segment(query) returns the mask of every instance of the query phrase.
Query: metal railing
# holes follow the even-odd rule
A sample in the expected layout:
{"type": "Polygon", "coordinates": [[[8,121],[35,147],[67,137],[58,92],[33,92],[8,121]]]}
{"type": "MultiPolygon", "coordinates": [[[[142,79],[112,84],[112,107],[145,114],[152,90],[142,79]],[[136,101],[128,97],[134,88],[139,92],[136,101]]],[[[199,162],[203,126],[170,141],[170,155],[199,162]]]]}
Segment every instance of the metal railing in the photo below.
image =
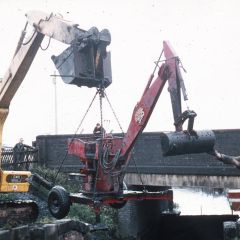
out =
{"type": "Polygon", "coordinates": [[[25,145],[24,148],[24,150],[19,152],[14,151],[13,148],[2,148],[1,156],[0,161],[1,159],[1,168],[5,170],[29,170],[30,166],[38,161],[38,149],[30,146],[25,145]]]}

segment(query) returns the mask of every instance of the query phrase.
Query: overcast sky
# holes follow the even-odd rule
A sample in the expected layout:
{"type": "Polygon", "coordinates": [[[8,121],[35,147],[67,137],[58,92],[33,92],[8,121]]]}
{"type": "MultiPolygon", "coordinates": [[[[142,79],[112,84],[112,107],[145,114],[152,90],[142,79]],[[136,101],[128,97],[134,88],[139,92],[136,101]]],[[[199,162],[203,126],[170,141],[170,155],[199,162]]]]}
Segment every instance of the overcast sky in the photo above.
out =
{"type": "MultiPolygon", "coordinates": [[[[201,1],[187,0],[180,1],[176,0],[165,1],[159,0],[130,0],[126,1],[94,0],[83,1],[79,0],[46,0],[42,1],[22,0],[0,0],[0,36],[0,76],[4,75],[9,65],[26,20],[25,13],[30,10],[41,10],[47,12],[60,13],[66,19],[78,23],[79,27],[87,30],[95,25],[99,30],[106,28],[111,32],[112,42],[109,47],[112,57],[112,67],[113,83],[106,90],[107,94],[123,128],[126,132],[134,107],[142,93],[156,61],[162,49],[162,40],[169,40],[180,58],[188,73],[183,73],[189,98],[188,104],[189,108],[196,111],[198,115],[195,122],[195,129],[217,129],[240,128],[239,76],[240,70],[240,16],[239,12],[240,4],[239,0],[205,0],[201,1]]],[[[10,112],[4,127],[3,144],[12,145],[22,136],[29,145],[40,134],[55,134],[54,95],[54,87],[51,75],[55,69],[50,57],[58,54],[68,46],[52,40],[49,48],[45,51],[39,51],[25,79],[11,103],[10,112]]],[[[65,85],[60,78],[57,79],[58,133],[62,134],[74,133],[96,90],[87,88],[65,85]]],[[[168,92],[164,89],[147,127],[144,131],[160,131],[173,130],[173,120],[170,100],[168,92]]],[[[80,129],[85,133],[91,132],[96,122],[100,120],[97,101],[80,129]]],[[[109,110],[108,105],[104,103],[104,120],[111,120],[106,128],[115,132],[121,132],[109,110]]],[[[41,45],[47,46],[48,40],[47,36],[41,45]]]]}

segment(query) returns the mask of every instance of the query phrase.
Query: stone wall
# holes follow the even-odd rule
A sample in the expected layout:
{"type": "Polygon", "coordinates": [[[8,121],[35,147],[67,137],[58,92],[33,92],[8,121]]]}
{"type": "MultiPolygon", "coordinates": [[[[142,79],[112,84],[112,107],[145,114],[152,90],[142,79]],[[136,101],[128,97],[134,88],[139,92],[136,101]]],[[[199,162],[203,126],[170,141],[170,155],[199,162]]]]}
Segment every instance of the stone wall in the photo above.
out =
{"type": "Polygon", "coordinates": [[[0,230],[0,240],[27,240],[25,239],[32,240],[53,240],[76,239],[82,240],[89,239],[93,239],[90,235],[90,225],[79,221],[73,220],[65,219],[63,220],[59,220],[53,223],[49,224],[27,225],[14,228],[7,230],[0,230]]]}

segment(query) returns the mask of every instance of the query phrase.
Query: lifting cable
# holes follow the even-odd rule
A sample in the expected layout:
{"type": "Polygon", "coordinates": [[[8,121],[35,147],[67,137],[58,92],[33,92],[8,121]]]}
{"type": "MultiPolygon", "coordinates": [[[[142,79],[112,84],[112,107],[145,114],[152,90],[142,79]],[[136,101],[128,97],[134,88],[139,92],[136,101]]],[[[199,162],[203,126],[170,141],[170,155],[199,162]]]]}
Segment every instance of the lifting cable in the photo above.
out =
{"type": "MultiPolygon", "coordinates": [[[[108,149],[106,149],[106,151],[102,154],[101,155],[99,160],[97,163],[96,173],[95,178],[94,185],[93,196],[95,199],[96,195],[96,185],[98,176],[99,168],[99,164],[101,164],[105,173],[107,172],[110,173],[113,169],[116,164],[118,157],[119,159],[120,151],[118,151],[118,152],[114,158],[114,160],[111,165],[109,161],[108,163],[108,156],[107,158],[108,153],[108,149]]],[[[115,117],[122,132],[123,133],[124,133],[119,121],[113,108],[107,96],[104,88],[100,88],[98,91],[99,95],[100,107],[100,114],[101,126],[103,126],[103,106],[102,101],[103,97],[106,97],[108,103],[115,117]]],[[[100,152],[104,151],[103,150],[103,147],[102,142],[100,142],[100,152]]],[[[104,136],[104,132],[102,130],[102,137],[100,141],[103,141],[102,140],[104,136]]],[[[112,176],[114,175],[113,173],[112,176]]]]}
{"type": "MultiPolygon", "coordinates": [[[[111,176],[115,176],[119,174],[120,171],[112,173],[111,172],[114,168],[120,155],[121,149],[119,149],[115,156],[113,160],[109,161],[108,156],[108,148],[107,148],[102,155],[100,161],[101,166],[102,166],[105,173],[111,173],[111,176]]],[[[121,130],[122,134],[124,134],[124,133],[123,129],[115,112],[109,100],[105,91],[104,92],[104,97],[106,97],[108,103],[115,118],[117,122],[119,127],[121,130]]],[[[102,110],[102,106],[100,110],[101,112],[102,110]]]]}
{"type": "Polygon", "coordinates": [[[112,111],[112,113],[113,113],[116,120],[123,134],[124,134],[123,128],[122,127],[115,112],[105,92],[105,96],[110,107],[112,111]]]}
{"type": "Polygon", "coordinates": [[[158,63],[161,62],[160,60],[162,56],[164,50],[162,48],[162,50],[158,59],[155,63],[154,61],[155,65],[152,75],[154,75],[155,72],[158,66],[159,69],[159,67],[158,63]]]}
{"type": "Polygon", "coordinates": [[[143,191],[146,192],[146,190],[147,192],[146,187],[144,183],[140,172],[137,166],[134,155],[135,155],[135,151],[133,147],[132,153],[132,157],[137,173],[137,174],[139,177],[141,183],[143,187],[143,191]]]}
{"type": "MultiPolygon", "coordinates": [[[[107,101],[120,128],[123,134],[125,134],[124,133],[123,129],[115,112],[105,92],[103,88],[98,88],[91,102],[79,124],[76,131],[75,131],[74,135],[71,139],[69,144],[71,144],[76,136],[78,132],[90,109],[97,95],[99,94],[100,108],[100,116],[101,126],[103,126],[103,109],[102,98],[105,97],[106,97],[107,101]]],[[[68,155],[68,151],[67,150],[63,158],[56,174],[54,178],[54,184],[55,184],[57,177],[62,167],[64,162],[66,159],[68,155]]],[[[97,165],[96,173],[95,178],[96,179],[98,177],[98,173],[99,165],[100,163],[104,165],[105,164],[101,161],[105,159],[100,159],[100,160],[97,165]]],[[[95,197],[96,189],[96,183],[97,181],[95,180],[94,189],[94,195],[95,197]]],[[[118,158],[120,154],[120,152],[119,150],[118,156],[115,160],[115,162],[118,158]]],[[[142,179],[141,180],[142,184],[144,186],[144,190],[145,188],[142,179]]],[[[100,144],[101,148],[100,151],[102,151],[102,144],[100,144]]],[[[101,156],[101,158],[106,158],[106,156],[101,156]]],[[[102,131],[102,139],[104,133],[102,131]]],[[[115,166],[111,166],[112,169],[115,166]]],[[[110,167],[109,165],[108,168],[110,167]]],[[[110,171],[112,170],[111,168],[110,171]]],[[[113,174],[114,175],[117,173],[113,174]]]]}
{"type": "MultiPolygon", "coordinates": [[[[76,136],[83,122],[91,107],[99,91],[97,91],[94,96],[91,102],[84,115],[80,122],[80,123],[77,128],[74,134],[74,135],[71,139],[69,144],[71,144],[76,136]]],[[[62,167],[62,166],[68,155],[68,151],[66,149],[66,152],[63,158],[56,174],[54,178],[54,182],[53,183],[55,184],[57,177],[62,167]]]]}

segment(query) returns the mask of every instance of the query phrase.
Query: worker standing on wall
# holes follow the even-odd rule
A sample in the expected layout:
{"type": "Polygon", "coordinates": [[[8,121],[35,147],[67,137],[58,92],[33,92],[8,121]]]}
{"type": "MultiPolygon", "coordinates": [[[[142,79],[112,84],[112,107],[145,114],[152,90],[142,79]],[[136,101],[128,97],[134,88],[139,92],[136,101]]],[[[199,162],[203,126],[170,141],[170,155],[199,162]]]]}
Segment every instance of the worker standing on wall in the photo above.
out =
{"type": "Polygon", "coordinates": [[[14,146],[13,151],[13,158],[14,168],[16,171],[19,167],[19,163],[20,165],[24,160],[24,146],[26,146],[22,143],[24,142],[23,138],[20,138],[18,143],[14,146]]]}
{"type": "Polygon", "coordinates": [[[103,136],[104,136],[105,132],[105,130],[101,125],[100,123],[97,123],[93,131],[94,136],[98,137],[103,136]]]}

